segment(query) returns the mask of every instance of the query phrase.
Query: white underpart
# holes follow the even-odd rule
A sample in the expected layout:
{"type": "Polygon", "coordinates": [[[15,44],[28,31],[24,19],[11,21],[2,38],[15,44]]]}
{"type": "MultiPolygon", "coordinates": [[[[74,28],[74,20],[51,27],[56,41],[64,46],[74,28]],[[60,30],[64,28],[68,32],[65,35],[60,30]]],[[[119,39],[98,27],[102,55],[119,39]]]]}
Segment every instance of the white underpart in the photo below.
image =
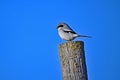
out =
{"type": "Polygon", "coordinates": [[[58,32],[61,38],[65,40],[72,40],[77,37],[78,37],[78,34],[69,33],[65,33],[62,28],[58,28],[58,32]]]}

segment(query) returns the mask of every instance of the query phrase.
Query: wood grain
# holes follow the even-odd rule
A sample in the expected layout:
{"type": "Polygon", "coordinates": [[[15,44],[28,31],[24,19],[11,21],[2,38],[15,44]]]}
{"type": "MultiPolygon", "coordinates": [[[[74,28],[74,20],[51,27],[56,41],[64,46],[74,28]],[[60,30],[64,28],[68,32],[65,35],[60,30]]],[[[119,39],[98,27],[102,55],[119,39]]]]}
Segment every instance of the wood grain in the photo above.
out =
{"type": "Polygon", "coordinates": [[[87,73],[86,63],[85,59],[84,46],[84,42],[82,41],[69,41],[71,42],[67,42],[59,45],[59,52],[62,68],[62,79],[65,80],[88,80],[87,73]]]}

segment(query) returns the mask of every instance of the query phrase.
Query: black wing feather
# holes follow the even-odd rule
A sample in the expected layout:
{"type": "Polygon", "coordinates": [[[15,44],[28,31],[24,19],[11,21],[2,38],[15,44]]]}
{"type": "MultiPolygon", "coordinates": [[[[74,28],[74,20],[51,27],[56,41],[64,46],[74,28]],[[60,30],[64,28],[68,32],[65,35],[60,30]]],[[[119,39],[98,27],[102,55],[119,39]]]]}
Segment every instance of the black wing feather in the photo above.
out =
{"type": "Polygon", "coordinates": [[[70,33],[76,34],[76,32],[72,31],[65,31],[63,32],[70,33]]]}

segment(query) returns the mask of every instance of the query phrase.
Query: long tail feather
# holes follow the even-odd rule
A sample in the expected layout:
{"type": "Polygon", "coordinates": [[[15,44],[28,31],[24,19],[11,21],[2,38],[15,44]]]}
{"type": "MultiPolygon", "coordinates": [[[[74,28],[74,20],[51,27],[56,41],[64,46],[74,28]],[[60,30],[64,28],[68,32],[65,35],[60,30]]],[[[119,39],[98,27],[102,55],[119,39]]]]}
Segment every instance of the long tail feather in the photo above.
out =
{"type": "Polygon", "coordinates": [[[91,36],[81,35],[79,35],[79,37],[83,37],[92,38],[91,36]]]}

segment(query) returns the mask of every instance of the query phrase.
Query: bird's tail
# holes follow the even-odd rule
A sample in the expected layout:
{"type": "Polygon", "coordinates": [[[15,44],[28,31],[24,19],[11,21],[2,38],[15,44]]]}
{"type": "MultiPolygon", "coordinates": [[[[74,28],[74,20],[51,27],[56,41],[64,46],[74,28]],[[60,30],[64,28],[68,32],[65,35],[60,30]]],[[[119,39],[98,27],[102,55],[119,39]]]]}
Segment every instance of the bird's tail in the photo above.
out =
{"type": "Polygon", "coordinates": [[[79,37],[83,37],[92,38],[91,36],[81,35],[77,36],[79,37]]]}

